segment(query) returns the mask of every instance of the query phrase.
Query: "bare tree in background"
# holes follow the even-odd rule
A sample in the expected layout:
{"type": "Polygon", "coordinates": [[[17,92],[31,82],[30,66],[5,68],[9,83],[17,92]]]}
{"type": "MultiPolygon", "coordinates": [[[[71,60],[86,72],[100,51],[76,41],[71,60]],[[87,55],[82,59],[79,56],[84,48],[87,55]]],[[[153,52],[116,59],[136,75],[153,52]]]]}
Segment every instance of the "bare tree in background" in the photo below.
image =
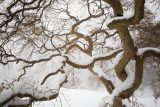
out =
{"type": "MultiPolygon", "coordinates": [[[[160,46],[160,38],[159,40],[160,34],[160,22],[155,22],[154,18],[155,18],[154,14],[149,10],[147,10],[146,9],[144,18],[139,25],[135,26],[132,26],[134,27],[130,29],[138,30],[139,31],[139,35],[136,40],[135,42],[136,42],[137,47],[141,48],[148,47],[155,47],[159,48],[160,46]]],[[[159,69],[160,63],[160,59],[156,57],[150,57],[146,59],[144,67],[145,74],[144,75],[144,81],[143,85],[151,85],[154,91],[154,95],[156,99],[157,98],[160,96],[160,87],[159,82],[160,84],[160,78],[159,74],[160,68],[159,69]],[[149,64],[149,68],[148,66],[149,64]]]]}
{"type": "Polygon", "coordinates": [[[18,64],[21,68],[17,69],[22,71],[24,71],[14,78],[9,81],[5,79],[1,84],[0,98],[4,97],[0,100],[0,105],[4,105],[13,100],[18,100],[23,97],[28,97],[27,102],[23,105],[28,105],[35,101],[42,101],[57,98],[59,89],[66,81],[67,77],[68,66],[79,69],[86,69],[95,75],[111,95],[110,97],[111,101],[107,102],[105,106],[119,107],[123,107],[122,100],[130,98],[134,92],[141,85],[143,74],[143,63],[147,57],[160,57],[160,49],[156,47],[148,48],[137,48],[134,41],[131,36],[131,30],[140,23],[144,16],[144,10],[145,0],[124,1],[116,0],[79,0],[75,1],[69,0],[2,0],[0,3],[1,7],[0,14],[0,41],[0,63],[5,66],[13,63],[16,67],[18,64]],[[115,61],[113,70],[118,78],[122,83],[121,87],[116,87],[111,80],[109,80],[103,69],[98,66],[98,62],[111,60],[115,61]],[[113,47],[107,46],[107,40],[112,38],[119,38],[120,45],[113,47]],[[134,72],[127,69],[127,65],[131,60],[135,61],[135,68],[134,72]],[[56,80],[58,79],[57,85],[55,87],[49,88],[47,82],[56,80]],[[133,15],[126,16],[124,10],[132,10],[133,15]],[[45,65],[54,71],[48,72],[46,68],[38,69],[39,66],[43,67],[45,65]],[[42,72],[41,79],[37,80],[36,76],[40,71],[42,72]],[[81,55],[81,59],[76,58],[81,55]],[[4,98],[6,92],[8,96],[4,98]],[[31,80],[29,76],[33,76],[31,80]],[[79,6],[77,8],[73,5],[79,6]]]}

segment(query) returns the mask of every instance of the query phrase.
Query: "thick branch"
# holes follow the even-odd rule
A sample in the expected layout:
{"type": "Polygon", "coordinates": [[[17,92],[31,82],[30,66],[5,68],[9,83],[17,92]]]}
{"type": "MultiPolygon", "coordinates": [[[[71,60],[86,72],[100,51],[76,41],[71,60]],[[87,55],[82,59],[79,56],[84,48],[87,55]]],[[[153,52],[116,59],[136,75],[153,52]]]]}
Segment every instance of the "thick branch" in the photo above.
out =
{"type": "Polygon", "coordinates": [[[84,64],[75,62],[75,61],[69,59],[65,62],[68,64],[76,68],[81,68],[85,69],[89,67],[91,65],[92,65],[96,62],[102,60],[108,60],[115,57],[118,53],[122,51],[122,49],[118,49],[113,51],[112,51],[108,53],[95,56],[94,56],[89,59],[88,58],[88,63],[84,64]]]}
{"type": "Polygon", "coordinates": [[[114,29],[112,28],[117,28],[117,26],[125,25],[126,26],[132,25],[139,24],[142,19],[143,19],[144,15],[144,8],[145,0],[135,0],[134,13],[134,15],[129,17],[123,17],[125,16],[121,17],[118,17],[120,18],[116,17],[112,19],[111,18],[112,22],[111,20],[110,23],[109,22],[108,27],[114,29]]]}
{"type": "Polygon", "coordinates": [[[123,16],[123,10],[120,0],[102,0],[105,2],[109,4],[110,4],[113,9],[115,17],[116,16],[123,16]]]}

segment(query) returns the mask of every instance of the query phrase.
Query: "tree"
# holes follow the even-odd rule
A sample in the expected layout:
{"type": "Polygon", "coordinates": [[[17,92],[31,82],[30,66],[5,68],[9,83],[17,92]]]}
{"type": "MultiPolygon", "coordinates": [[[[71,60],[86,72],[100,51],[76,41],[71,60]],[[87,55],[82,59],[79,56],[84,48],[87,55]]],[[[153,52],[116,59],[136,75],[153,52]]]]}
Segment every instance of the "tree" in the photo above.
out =
{"type": "MultiPolygon", "coordinates": [[[[149,10],[146,10],[144,18],[139,25],[134,27],[134,29],[139,30],[139,35],[137,39],[136,38],[136,43],[138,48],[151,47],[157,47],[157,49],[160,45],[158,41],[159,41],[159,33],[160,35],[159,28],[159,21],[157,22],[155,22],[154,18],[155,18],[154,14],[149,10]]],[[[158,98],[160,94],[159,89],[159,80],[160,80],[159,76],[160,70],[159,66],[160,62],[159,64],[160,59],[156,57],[150,57],[146,59],[144,63],[144,76],[143,80],[144,80],[142,84],[143,86],[146,85],[151,85],[154,91],[154,94],[155,98],[158,98]],[[147,81],[150,84],[146,84],[147,81]],[[149,65],[151,67],[146,67],[149,65]]]]}
{"type": "Polygon", "coordinates": [[[1,85],[0,104],[2,105],[11,103],[12,100],[20,100],[21,97],[29,97],[24,105],[30,104],[34,101],[53,99],[57,97],[59,89],[66,81],[67,77],[67,74],[70,70],[68,66],[80,69],[86,69],[95,75],[105,87],[110,94],[111,94],[110,99],[106,106],[122,107],[122,100],[130,98],[136,89],[137,90],[141,83],[143,74],[143,64],[146,58],[151,56],[160,57],[160,48],[137,48],[130,34],[129,28],[138,25],[144,16],[144,10],[145,0],[134,0],[134,2],[115,0],[80,0],[76,1],[72,0],[1,0],[0,6],[3,7],[0,12],[1,22],[0,20],[1,43],[0,47],[1,55],[1,61],[0,59],[1,66],[12,66],[12,72],[9,70],[2,69],[3,71],[13,74],[3,77],[1,85]],[[115,65],[113,68],[118,78],[122,81],[122,85],[120,87],[116,87],[111,80],[109,80],[106,74],[98,64],[102,61],[107,61],[112,59],[115,65]],[[113,46],[108,46],[107,40],[111,38],[119,38],[116,42],[121,42],[121,45],[113,46]],[[131,60],[135,61],[135,70],[134,72],[127,69],[127,65],[131,60]],[[124,9],[131,6],[128,10],[134,9],[133,15],[126,16],[124,9]],[[77,9],[74,5],[78,5],[77,9]],[[77,58],[81,56],[81,60],[77,58]]]}

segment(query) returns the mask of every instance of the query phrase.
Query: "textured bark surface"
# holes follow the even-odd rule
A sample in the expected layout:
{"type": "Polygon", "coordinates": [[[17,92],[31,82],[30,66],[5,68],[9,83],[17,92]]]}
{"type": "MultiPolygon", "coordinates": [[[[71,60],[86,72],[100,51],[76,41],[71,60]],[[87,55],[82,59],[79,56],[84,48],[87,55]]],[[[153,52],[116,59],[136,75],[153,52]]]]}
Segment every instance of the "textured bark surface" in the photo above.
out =
{"type": "MultiPolygon", "coordinates": [[[[134,81],[131,87],[132,88],[127,89],[123,91],[117,96],[114,97],[113,106],[114,107],[122,107],[122,99],[120,98],[126,99],[124,98],[129,98],[139,86],[140,85],[142,81],[143,69],[143,61],[141,58],[137,57],[136,58],[137,49],[134,45],[133,39],[132,39],[128,29],[128,26],[131,25],[139,24],[139,23],[142,19],[144,15],[144,6],[145,0],[135,0],[135,11],[134,16],[128,19],[123,18],[118,20],[115,20],[108,24],[108,27],[112,29],[116,29],[117,30],[122,43],[122,46],[124,51],[123,56],[116,66],[115,68],[115,72],[116,72],[118,78],[122,81],[124,81],[127,77],[125,70],[126,65],[128,64],[131,59],[135,59],[136,62],[135,77],[134,81]]],[[[122,5],[120,0],[115,0],[117,1],[111,0],[103,0],[107,3],[110,4],[110,5],[113,9],[114,10],[114,14],[118,16],[119,13],[121,15],[119,16],[124,16],[123,14],[123,10],[122,5]],[[119,10],[116,9],[119,8],[119,10]]]]}
{"type": "Polygon", "coordinates": [[[115,97],[113,101],[113,107],[123,107],[122,104],[122,99],[118,97],[115,97]]]}
{"type": "Polygon", "coordinates": [[[140,85],[142,81],[143,75],[143,59],[140,57],[136,57],[135,61],[136,61],[135,76],[134,81],[131,87],[126,90],[122,91],[120,95],[118,95],[122,98],[129,98],[140,85]]]}
{"type": "Polygon", "coordinates": [[[102,76],[101,78],[98,79],[103,83],[103,84],[109,93],[111,94],[115,88],[115,87],[112,82],[112,81],[104,79],[102,76]]]}

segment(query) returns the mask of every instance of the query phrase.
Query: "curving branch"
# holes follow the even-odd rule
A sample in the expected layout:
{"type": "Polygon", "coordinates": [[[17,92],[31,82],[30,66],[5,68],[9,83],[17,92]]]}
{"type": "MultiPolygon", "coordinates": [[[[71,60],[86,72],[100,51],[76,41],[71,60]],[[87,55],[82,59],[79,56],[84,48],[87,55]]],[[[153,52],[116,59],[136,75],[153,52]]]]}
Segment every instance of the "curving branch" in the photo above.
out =
{"type": "Polygon", "coordinates": [[[160,59],[160,49],[156,48],[152,48],[150,47],[148,48],[141,48],[139,49],[135,58],[135,70],[134,79],[132,83],[128,85],[130,86],[128,88],[124,90],[124,89],[119,92],[118,91],[117,89],[118,87],[113,90],[113,94],[112,92],[111,96],[114,96],[111,98],[114,98],[113,103],[113,107],[120,106],[120,107],[122,106],[116,104],[120,104],[122,102],[121,100],[126,98],[130,98],[131,94],[132,96],[135,91],[136,90],[138,89],[142,81],[143,75],[143,66],[145,59],[146,58],[151,56],[155,57],[159,57],[160,59]],[[116,89],[118,93],[117,96],[114,92],[116,89]]]}
{"type": "Polygon", "coordinates": [[[121,74],[124,70],[125,66],[127,65],[129,61],[135,57],[137,50],[137,49],[134,45],[133,39],[132,39],[128,29],[127,27],[130,25],[132,25],[134,23],[140,22],[140,20],[142,20],[144,13],[144,2],[145,4],[144,0],[135,0],[135,10],[134,17],[133,15],[131,19],[130,19],[125,18],[123,14],[122,4],[121,4],[120,0],[115,0],[117,1],[111,0],[103,0],[106,2],[109,4],[110,4],[114,11],[114,14],[118,14],[120,9],[121,15],[122,16],[117,16],[111,19],[111,20],[108,25],[109,28],[115,28],[118,32],[122,42],[122,46],[124,50],[124,53],[122,58],[117,65],[115,69],[118,77],[119,77],[119,79],[123,81],[124,80],[121,75],[121,74]],[[120,7],[118,11],[116,8],[116,7],[120,7]],[[129,19],[130,20],[132,21],[130,23],[129,19]],[[116,3],[117,2],[119,3],[116,3]]]}
{"type": "Polygon", "coordinates": [[[67,58],[66,63],[76,68],[83,68],[83,69],[87,68],[95,63],[95,62],[103,60],[108,60],[113,58],[119,53],[123,50],[121,49],[116,49],[118,50],[114,50],[105,54],[96,55],[92,57],[91,57],[87,60],[86,58],[87,62],[87,63],[80,62],[78,63],[77,61],[71,60],[68,56],[68,60],[67,58]]]}

